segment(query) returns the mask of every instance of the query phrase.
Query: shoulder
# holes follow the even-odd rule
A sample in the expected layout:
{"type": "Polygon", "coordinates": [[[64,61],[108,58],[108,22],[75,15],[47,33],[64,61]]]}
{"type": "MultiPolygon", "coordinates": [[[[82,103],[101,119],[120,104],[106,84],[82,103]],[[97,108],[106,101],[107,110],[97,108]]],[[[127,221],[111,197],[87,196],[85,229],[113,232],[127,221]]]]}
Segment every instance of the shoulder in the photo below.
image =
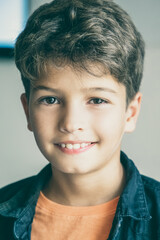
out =
{"type": "Polygon", "coordinates": [[[155,205],[155,203],[158,204],[160,210],[160,182],[152,178],[142,175],[141,174],[143,184],[146,197],[146,199],[152,203],[152,201],[155,205]]]}
{"type": "Polygon", "coordinates": [[[142,175],[141,175],[144,188],[145,196],[148,208],[149,211],[151,216],[152,216],[153,220],[156,219],[154,223],[157,222],[159,226],[160,222],[160,182],[152,178],[142,175]]]}
{"type": "Polygon", "coordinates": [[[39,192],[50,177],[52,173],[50,164],[49,164],[43,168],[38,174],[21,180],[14,183],[12,183],[0,189],[0,208],[2,204],[9,201],[11,199],[13,203],[13,198],[17,203],[17,201],[21,202],[25,197],[26,201],[33,195],[38,194],[39,192]]]}
{"type": "Polygon", "coordinates": [[[159,195],[160,191],[160,182],[152,178],[142,175],[141,175],[144,187],[146,190],[147,191],[149,191],[149,193],[153,193],[154,194],[159,195]]]}
{"type": "Polygon", "coordinates": [[[31,176],[33,177],[29,177],[18,181],[10,184],[1,188],[0,191],[0,203],[4,202],[8,200],[13,197],[17,193],[22,190],[25,191],[25,190],[30,188],[31,187],[33,182],[35,178],[35,176],[31,176]]]}

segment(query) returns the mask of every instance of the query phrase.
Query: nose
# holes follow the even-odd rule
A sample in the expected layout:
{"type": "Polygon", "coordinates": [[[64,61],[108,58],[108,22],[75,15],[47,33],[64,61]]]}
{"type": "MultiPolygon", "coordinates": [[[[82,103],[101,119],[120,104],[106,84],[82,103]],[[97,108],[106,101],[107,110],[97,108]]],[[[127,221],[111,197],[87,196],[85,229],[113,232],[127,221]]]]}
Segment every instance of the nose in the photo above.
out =
{"type": "Polygon", "coordinates": [[[65,106],[61,112],[61,116],[59,120],[59,130],[64,133],[74,133],[76,131],[83,131],[84,129],[84,111],[79,107],[75,105],[73,107],[73,105],[71,106],[65,106]]]}

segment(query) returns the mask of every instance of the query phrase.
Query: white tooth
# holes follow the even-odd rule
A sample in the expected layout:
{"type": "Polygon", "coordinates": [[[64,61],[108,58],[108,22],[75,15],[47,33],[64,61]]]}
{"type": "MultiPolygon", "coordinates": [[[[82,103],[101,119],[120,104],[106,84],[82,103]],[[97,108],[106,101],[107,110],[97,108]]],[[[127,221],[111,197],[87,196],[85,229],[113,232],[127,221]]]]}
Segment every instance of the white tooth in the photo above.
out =
{"type": "Polygon", "coordinates": [[[90,145],[90,143],[86,143],[86,146],[90,145]]]}
{"type": "Polygon", "coordinates": [[[81,147],[85,147],[91,144],[89,143],[83,143],[82,142],[81,147]]]}
{"type": "Polygon", "coordinates": [[[61,144],[61,147],[64,148],[65,148],[65,144],[61,144]]]}
{"type": "Polygon", "coordinates": [[[79,144],[74,144],[73,147],[73,149],[78,149],[82,146],[79,144]]]}
{"type": "Polygon", "coordinates": [[[86,146],[86,143],[81,143],[81,146],[82,148],[86,146]]]}
{"type": "Polygon", "coordinates": [[[66,148],[69,149],[73,149],[73,145],[71,144],[66,144],[66,148]]]}

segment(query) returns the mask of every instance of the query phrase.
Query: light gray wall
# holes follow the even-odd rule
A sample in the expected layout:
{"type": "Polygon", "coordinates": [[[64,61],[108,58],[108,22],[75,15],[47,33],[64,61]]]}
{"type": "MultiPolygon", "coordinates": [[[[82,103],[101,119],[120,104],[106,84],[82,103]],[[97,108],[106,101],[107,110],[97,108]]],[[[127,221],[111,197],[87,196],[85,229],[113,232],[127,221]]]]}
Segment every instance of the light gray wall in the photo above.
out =
{"type": "MultiPolygon", "coordinates": [[[[159,138],[160,134],[160,79],[160,20],[159,16],[160,10],[160,0],[116,0],[122,7],[128,11],[138,28],[142,33],[146,42],[146,54],[145,67],[142,87],[143,99],[142,107],[136,131],[132,134],[126,135],[123,140],[122,149],[126,151],[129,156],[133,159],[141,172],[142,173],[160,180],[160,142],[159,138]]],[[[37,173],[47,162],[39,151],[34,140],[32,133],[27,130],[25,117],[20,102],[20,96],[23,91],[23,87],[20,80],[20,76],[14,64],[13,60],[8,60],[0,59],[0,126],[0,187],[7,184],[20,179],[37,173]]],[[[33,0],[32,3],[32,11],[39,5],[45,2],[49,2],[51,1],[33,0]]]]}

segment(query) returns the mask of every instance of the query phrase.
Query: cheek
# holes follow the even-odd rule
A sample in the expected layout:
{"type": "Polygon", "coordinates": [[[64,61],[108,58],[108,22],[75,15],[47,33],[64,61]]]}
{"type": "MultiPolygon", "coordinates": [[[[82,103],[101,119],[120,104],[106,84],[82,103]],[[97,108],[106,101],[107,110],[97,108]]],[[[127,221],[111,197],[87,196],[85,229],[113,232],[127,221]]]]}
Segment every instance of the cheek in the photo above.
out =
{"type": "Polygon", "coordinates": [[[43,113],[44,112],[36,111],[31,111],[30,116],[31,116],[30,119],[31,124],[34,135],[37,142],[41,142],[47,138],[48,136],[49,138],[52,131],[51,127],[53,124],[51,126],[52,119],[48,115],[43,113]]]}
{"type": "Polygon", "coordinates": [[[52,127],[52,126],[55,122],[55,114],[51,111],[47,111],[39,109],[33,109],[35,108],[31,109],[30,114],[31,123],[33,128],[36,132],[37,130],[39,131],[44,130],[50,127],[52,127]]]}
{"type": "Polygon", "coordinates": [[[105,111],[95,115],[93,123],[94,127],[94,128],[99,136],[99,137],[103,138],[107,138],[107,139],[116,137],[120,136],[124,133],[125,123],[125,114],[117,110],[118,111],[114,111],[106,112],[105,111]]]}

